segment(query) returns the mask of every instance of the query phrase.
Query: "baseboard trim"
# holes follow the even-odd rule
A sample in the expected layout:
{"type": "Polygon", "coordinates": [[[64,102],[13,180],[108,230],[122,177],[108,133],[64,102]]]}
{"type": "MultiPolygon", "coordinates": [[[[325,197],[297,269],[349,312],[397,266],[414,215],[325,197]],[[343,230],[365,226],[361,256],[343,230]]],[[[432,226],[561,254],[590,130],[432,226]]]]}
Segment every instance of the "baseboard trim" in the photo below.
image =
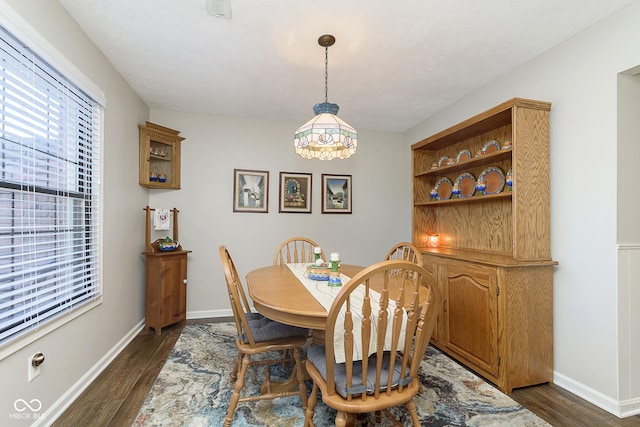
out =
{"type": "Polygon", "coordinates": [[[619,418],[624,418],[640,414],[640,399],[635,399],[624,401],[617,401],[558,372],[554,372],[554,384],[564,389],[589,402],[619,418]]]}
{"type": "Polygon", "coordinates": [[[122,338],[88,371],[51,406],[31,426],[50,426],[80,395],[109,365],[124,349],[144,328],[144,318],[138,323],[122,338]]]}
{"type": "Polygon", "coordinates": [[[233,316],[233,311],[230,309],[226,309],[222,310],[213,310],[197,311],[193,311],[187,312],[186,317],[188,320],[197,319],[213,318],[222,317],[226,317],[233,316]]]}
{"type": "Polygon", "coordinates": [[[624,418],[633,416],[640,415],[640,398],[635,398],[633,399],[625,400],[620,402],[620,407],[621,417],[624,418]]]}

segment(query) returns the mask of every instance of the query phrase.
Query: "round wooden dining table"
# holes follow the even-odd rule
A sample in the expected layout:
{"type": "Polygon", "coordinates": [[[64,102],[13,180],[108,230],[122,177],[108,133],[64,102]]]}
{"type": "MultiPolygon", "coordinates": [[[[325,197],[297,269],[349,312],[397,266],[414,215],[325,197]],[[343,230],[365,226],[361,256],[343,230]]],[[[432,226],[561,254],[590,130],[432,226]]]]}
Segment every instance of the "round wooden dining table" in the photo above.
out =
{"type": "MultiPolygon", "coordinates": [[[[286,265],[259,268],[248,273],[246,277],[249,295],[257,311],[266,317],[286,324],[321,331],[325,331],[328,312],[304,286],[296,277],[286,265]]],[[[342,264],[339,271],[351,278],[365,267],[342,264]]]]}

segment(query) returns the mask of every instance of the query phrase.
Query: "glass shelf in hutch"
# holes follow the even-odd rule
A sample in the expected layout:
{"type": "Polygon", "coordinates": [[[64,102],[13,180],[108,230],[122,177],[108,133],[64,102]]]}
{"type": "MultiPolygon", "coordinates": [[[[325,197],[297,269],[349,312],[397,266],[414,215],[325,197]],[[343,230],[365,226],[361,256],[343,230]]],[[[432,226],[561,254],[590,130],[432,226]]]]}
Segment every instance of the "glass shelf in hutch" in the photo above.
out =
{"type": "Polygon", "coordinates": [[[139,146],[140,144],[139,165],[139,184],[147,188],[170,189],[180,189],[180,144],[185,138],[178,136],[180,132],[169,128],[152,123],[147,121],[145,125],[139,125],[140,135],[139,146]]]}

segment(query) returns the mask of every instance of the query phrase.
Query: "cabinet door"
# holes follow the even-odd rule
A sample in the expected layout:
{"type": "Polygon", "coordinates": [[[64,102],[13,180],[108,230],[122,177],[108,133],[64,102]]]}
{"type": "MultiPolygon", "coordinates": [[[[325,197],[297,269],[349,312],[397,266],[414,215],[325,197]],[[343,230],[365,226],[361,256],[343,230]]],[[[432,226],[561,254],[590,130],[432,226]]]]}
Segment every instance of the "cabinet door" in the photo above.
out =
{"type": "Polygon", "coordinates": [[[186,286],[187,260],[186,255],[182,256],[166,258],[162,264],[161,281],[164,287],[162,310],[162,326],[186,319],[186,286]]]}
{"type": "Polygon", "coordinates": [[[443,311],[446,347],[476,367],[494,376],[498,376],[498,356],[497,281],[497,273],[495,269],[472,264],[452,263],[447,263],[442,270],[441,280],[443,284],[445,299],[443,306],[443,311]]]}

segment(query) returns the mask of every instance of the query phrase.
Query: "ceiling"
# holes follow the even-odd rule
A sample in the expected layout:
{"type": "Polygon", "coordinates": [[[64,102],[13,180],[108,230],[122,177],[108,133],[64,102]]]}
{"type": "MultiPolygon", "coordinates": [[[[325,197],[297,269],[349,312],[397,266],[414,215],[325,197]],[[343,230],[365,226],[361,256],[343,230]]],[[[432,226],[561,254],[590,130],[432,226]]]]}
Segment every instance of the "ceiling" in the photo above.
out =
{"type": "Polygon", "coordinates": [[[313,116],[312,105],[324,101],[324,49],[316,41],[322,33],[336,36],[336,44],[329,48],[328,101],[341,105],[339,116],[357,129],[403,131],[483,86],[501,74],[526,62],[635,0],[386,0],[280,0],[276,1],[231,0],[231,20],[208,15],[205,0],[58,0],[150,108],[269,120],[303,123],[313,116]]]}

